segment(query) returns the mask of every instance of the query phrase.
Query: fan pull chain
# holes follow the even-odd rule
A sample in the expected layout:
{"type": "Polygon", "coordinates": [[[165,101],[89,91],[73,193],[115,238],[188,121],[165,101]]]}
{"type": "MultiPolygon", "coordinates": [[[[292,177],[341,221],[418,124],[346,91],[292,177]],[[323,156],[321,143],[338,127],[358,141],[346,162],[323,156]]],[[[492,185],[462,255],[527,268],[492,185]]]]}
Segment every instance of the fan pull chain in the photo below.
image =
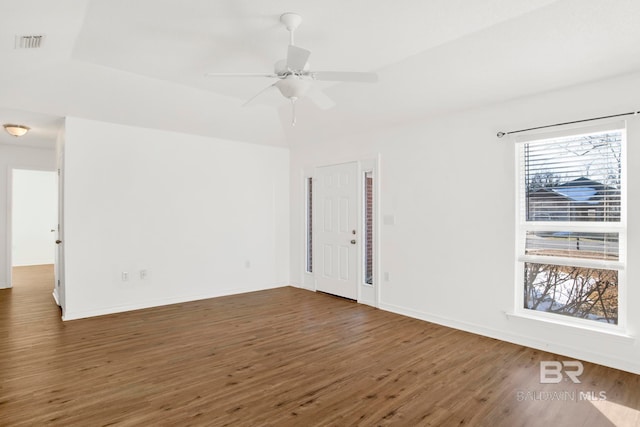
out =
{"type": "Polygon", "coordinates": [[[291,99],[292,109],[292,120],[291,125],[293,128],[296,124],[296,116],[295,105],[297,98],[295,97],[293,97],[289,99],[291,99]]]}

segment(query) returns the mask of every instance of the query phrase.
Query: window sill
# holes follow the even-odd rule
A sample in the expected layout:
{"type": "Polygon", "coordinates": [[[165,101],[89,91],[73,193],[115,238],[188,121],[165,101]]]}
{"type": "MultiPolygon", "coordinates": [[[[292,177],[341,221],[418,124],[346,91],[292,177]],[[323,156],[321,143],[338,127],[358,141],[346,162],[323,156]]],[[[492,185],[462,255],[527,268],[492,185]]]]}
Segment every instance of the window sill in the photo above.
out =
{"type": "Polygon", "coordinates": [[[605,325],[601,327],[572,323],[554,319],[522,313],[510,311],[504,313],[509,320],[514,319],[522,319],[526,321],[532,321],[551,326],[558,326],[570,328],[574,331],[581,331],[585,333],[600,333],[615,339],[623,343],[632,344],[636,342],[636,337],[630,334],[625,330],[621,328],[617,329],[610,328],[605,325]]]}

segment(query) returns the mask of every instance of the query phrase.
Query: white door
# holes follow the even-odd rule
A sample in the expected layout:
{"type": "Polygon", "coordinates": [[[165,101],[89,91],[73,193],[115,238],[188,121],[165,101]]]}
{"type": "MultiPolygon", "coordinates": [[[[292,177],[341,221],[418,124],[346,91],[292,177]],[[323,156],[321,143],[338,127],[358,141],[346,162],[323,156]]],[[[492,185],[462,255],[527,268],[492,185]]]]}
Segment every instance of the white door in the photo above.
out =
{"type": "Polygon", "coordinates": [[[312,253],[316,254],[315,269],[317,290],[352,299],[357,299],[358,280],[357,271],[359,237],[358,226],[358,207],[357,162],[331,166],[321,167],[316,170],[316,188],[314,192],[316,196],[314,202],[316,217],[314,233],[314,249],[312,253]]]}

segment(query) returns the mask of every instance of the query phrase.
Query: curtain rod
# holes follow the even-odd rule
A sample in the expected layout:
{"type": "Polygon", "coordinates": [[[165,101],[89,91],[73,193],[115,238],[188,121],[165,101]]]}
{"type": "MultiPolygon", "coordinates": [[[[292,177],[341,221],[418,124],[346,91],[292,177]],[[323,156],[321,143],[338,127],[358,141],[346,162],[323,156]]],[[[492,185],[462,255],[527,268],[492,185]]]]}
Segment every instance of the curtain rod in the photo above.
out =
{"type": "Polygon", "coordinates": [[[640,111],[631,112],[611,115],[579,120],[542,126],[519,130],[506,132],[498,132],[496,137],[501,138],[507,135],[528,131],[542,129],[552,127],[560,126],[591,121],[610,118],[625,116],[630,115],[636,115],[640,113],[640,111]]]}

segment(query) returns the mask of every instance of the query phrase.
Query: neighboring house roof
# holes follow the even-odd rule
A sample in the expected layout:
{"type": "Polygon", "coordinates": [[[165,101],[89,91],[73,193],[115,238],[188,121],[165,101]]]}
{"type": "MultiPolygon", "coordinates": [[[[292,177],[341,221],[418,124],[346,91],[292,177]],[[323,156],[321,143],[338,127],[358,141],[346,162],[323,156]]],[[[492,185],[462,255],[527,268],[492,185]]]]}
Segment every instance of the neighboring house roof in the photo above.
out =
{"type": "Polygon", "coordinates": [[[559,194],[572,201],[578,202],[582,202],[592,204],[597,204],[599,200],[591,200],[595,195],[596,197],[598,191],[594,188],[590,187],[568,187],[566,188],[552,188],[551,191],[555,193],[559,194]]]}
{"type": "Polygon", "coordinates": [[[568,199],[569,201],[595,205],[601,202],[600,196],[603,194],[611,194],[616,192],[615,188],[607,186],[600,182],[594,181],[585,177],[581,177],[576,179],[555,187],[538,189],[533,193],[548,193],[550,192],[568,199]]]}

